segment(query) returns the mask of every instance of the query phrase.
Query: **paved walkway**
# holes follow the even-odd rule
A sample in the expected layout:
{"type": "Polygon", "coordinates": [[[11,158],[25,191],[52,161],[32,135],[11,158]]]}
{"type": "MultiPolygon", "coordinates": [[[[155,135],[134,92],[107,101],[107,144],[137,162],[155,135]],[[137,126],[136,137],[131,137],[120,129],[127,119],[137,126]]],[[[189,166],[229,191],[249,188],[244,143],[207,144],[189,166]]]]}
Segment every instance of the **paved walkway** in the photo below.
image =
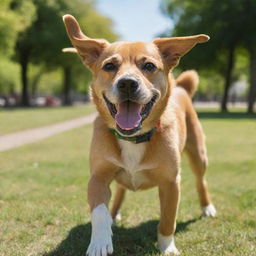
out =
{"type": "Polygon", "coordinates": [[[84,125],[92,123],[96,116],[96,113],[83,117],[70,120],[55,124],[41,127],[23,131],[0,136],[0,152],[11,149],[16,148],[23,145],[41,140],[62,132],[70,130],[84,125]]]}

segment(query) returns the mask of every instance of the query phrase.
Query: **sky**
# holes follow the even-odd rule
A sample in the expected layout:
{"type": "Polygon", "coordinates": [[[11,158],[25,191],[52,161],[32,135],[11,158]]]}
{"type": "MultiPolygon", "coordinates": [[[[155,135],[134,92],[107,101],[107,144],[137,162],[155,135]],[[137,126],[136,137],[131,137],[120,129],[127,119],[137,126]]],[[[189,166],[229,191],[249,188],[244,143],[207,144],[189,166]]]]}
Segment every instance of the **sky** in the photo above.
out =
{"type": "Polygon", "coordinates": [[[171,20],[163,15],[160,10],[160,0],[97,0],[97,7],[100,12],[106,16],[112,19],[114,23],[114,31],[120,35],[120,40],[131,41],[150,41],[166,30],[166,29],[171,28],[172,24],[171,20]]]}

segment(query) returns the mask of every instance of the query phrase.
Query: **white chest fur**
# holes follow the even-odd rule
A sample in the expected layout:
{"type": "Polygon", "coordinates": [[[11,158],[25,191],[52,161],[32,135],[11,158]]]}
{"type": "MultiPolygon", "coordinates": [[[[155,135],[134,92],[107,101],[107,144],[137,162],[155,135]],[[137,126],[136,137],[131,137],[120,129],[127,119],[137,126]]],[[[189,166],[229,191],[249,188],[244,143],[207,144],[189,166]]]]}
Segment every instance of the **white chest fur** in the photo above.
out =
{"type": "Polygon", "coordinates": [[[131,142],[123,140],[118,139],[118,143],[120,147],[121,155],[121,159],[119,160],[111,156],[106,156],[106,160],[107,160],[120,167],[123,169],[118,175],[119,179],[131,189],[135,190],[139,188],[143,184],[145,184],[148,180],[144,173],[141,171],[151,169],[157,167],[155,163],[148,161],[144,162],[144,158],[146,149],[146,143],[135,144],[131,142]]]}
{"type": "Polygon", "coordinates": [[[131,142],[122,140],[118,140],[118,142],[120,146],[121,151],[122,167],[125,170],[122,174],[123,179],[124,179],[131,183],[134,190],[135,190],[147,180],[144,174],[138,171],[144,170],[146,166],[142,164],[142,161],[145,154],[145,150],[146,148],[145,143],[135,144],[131,142]]]}
{"type": "Polygon", "coordinates": [[[145,143],[135,144],[131,142],[123,140],[118,140],[119,145],[120,145],[122,161],[123,161],[123,168],[131,174],[137,171],[141,170],[142,167],[141,162],[144,156],[145,152],[145,143]]]}

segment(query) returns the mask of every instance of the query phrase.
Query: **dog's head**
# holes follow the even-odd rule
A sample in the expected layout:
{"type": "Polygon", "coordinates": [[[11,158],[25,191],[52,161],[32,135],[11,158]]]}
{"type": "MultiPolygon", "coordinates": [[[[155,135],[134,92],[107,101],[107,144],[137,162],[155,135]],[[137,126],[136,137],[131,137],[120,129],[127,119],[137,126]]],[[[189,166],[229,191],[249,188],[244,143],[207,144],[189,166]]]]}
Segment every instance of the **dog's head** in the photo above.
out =
{"type": "Polygon", "coordinates": [[[168,74],[171,69],[178,64],[180,57],[189,51],[196,44],[208,41],[209,37],[205,35],[200,35],[187,37],[165,38],[159,38],[150,43],[136,42],[122,42],[110,43],[102,39],[91,39],[84,35],[74,17],[70,15],[64,15],[64,22],[70,39],[77,52],[81,57],[85,65],[89,67],[93,74],[92,95],[98,109],[107,122],[109,127],[115,128],[122,134],[129,136],[151,129],[157,122],[166,105],[170,92],[170,86],[168,82],[168,74]]]}

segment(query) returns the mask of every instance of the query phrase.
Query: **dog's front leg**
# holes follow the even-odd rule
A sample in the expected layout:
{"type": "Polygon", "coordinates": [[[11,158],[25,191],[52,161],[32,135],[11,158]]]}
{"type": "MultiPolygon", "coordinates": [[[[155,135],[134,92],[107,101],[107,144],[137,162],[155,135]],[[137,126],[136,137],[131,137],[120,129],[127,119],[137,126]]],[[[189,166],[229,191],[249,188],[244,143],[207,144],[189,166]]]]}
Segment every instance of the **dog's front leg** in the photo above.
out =
{"type": "Polygon", "coordinates": [[[180,190],[180,182],[178,177],[175,181],[171,182],[167,182],[167,181],[159,186],[159,192],[161,211],[161,215],[160,222],[158,228],[158,246],[159,250],[165,254],[165,255],[174,254],[178,255],[179,253],[175,245],[174,240],[174,234],[176,227],[176,215],[178,207],[180,190]]]}
{"type": "Polygon", "coordinates": [[[112,219],[107,206],[110,199],[111,193],[109,186],[111,181],[110,177],[106,177],[106,175],[100,175],[94,174],[91,178],[88,185],[88,200],[92,213],[91,218],[92,228],[91,239],[90,244],[87,250],[87,256],[106,256],[113,253],[112,236],[112,231],[111,227],[112,223],[112,219]]]}

